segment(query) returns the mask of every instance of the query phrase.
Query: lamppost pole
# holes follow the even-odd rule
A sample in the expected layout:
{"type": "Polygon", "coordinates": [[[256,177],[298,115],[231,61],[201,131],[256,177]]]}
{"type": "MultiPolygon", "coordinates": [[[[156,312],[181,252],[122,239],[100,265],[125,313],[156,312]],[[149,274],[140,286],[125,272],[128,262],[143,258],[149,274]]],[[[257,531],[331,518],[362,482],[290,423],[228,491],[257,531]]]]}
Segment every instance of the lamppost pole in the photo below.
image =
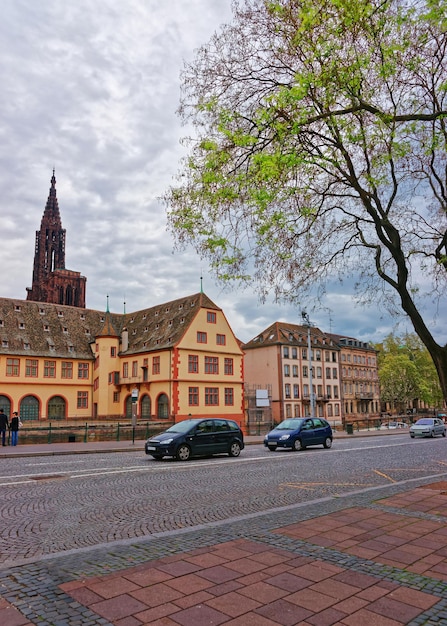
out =
{"type": "Polygon", "coordinates": [[[315,418],[315,395],[313,391],[313,381],[312,358],[311,333],[310,334],[311,323],[308,314],[304,311],[302,311],[302,317],[304,322],[307,327],[308,333],[308,342],[309,364],[309,384],[310,404],[310,408],[311,418],[315,418]]]}

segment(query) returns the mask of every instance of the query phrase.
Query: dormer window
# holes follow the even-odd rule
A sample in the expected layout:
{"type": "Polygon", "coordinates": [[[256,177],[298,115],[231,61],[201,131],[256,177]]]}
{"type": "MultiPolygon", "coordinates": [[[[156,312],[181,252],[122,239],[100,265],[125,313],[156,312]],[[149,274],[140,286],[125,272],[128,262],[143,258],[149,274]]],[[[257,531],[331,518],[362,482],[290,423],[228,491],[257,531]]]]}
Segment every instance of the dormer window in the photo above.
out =
{"type": "Polygon", "coordinates": [[[81,320],[84,321],[85,321],[86,317],[85,318],[85,314],[81,314],[80,317],[81,320]]]}
{"type": "Polygon", "coordinates": [[[19,329],[24,330],[25,328],[25,324],[22,322],[20,322],[19,325],[19,329]]]}
{"type": "Polygon", "coordinates": [[[4,321],[2,320],[0,320],[0,327],[4,327],[4,321]]]}
{"type": "Polygon", "coordinates": [[[64,326],[63,331],[66,335],[68,332],[68,328],[66,327],[65,328],[64,326]]]}
{"type": "Polygon", "coordinates": [[[7,339],[3,339],[2,342],[2,347],[8,347],[8,341],[7,339]]]}
{"type": "Polygon", "coordinates": [[[155,311],[154,315],[157,316],[159,315],[159,311],[157,311],[159,310],[155,311]]]}
{"type": "Polygon", "coordinates": [[[45,314],[45,310],[43,308],[39,308],[39,314],[43,315],[45,314]]]}
{"type": "Polygon", "coordinates": [[[61,317],[60,318],[64,316],[64,315],[63,311],[58,311],[57,315],[59,316],[57,317],[61,317]]]}
{"type": "Polygon", "coordinates": [[[49,332],[50,328],[49,325],[45,324],[47,325],[44,325],[44,331],[49,332]]]}
{"type": "Polygon", "coordinates": [[[29,350],[30,348],[30,344],[28,342],[24,342],[24,344],[23,345],[25,350],[29,350]]]}
{"type": "Polygon", "coordinates": [[[20,312],[21,310],[21,306],[19,305],[15,305],[15,310],[16,312],[20,312]]]}

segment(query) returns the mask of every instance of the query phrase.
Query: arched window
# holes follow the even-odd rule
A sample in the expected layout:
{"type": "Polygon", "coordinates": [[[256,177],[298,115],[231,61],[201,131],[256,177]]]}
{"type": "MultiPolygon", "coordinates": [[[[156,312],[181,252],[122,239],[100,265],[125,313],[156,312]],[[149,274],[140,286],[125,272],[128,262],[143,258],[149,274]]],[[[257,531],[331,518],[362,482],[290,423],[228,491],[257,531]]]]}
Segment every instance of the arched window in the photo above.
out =
{"type": "Polygon", "coordinates": [[[9,417],[11,414],[11,405],[10,401],[8,397],[3,395],[0,395],[0,406],[4,411],[5,415],[9,417]]]}
{"type": "Polygon", "coordinates": [[[25,396],[20,403],[19,414],[22,420],[31,421],[39,419],[39,403],[37,399],[33,396],[25,396]]]}
{"type": "Polygon", "coordinates": [[[132,398],[130,394],[126,399],[125,408],[125,418],[131,420],[132,418],[132,398]]]}
{"type": "Polygon", "coordinates": [[[168,402],[168,398],[166,394],[162,394],[158,397],[157,406],[157,417],[161,419],[166,419],[169,417],[168,402]]]}
{"type": "Polygon", "coordinates": [[[66,402],[62,397],[58,396],[54,396],[49,400],[48,405],[48,419],[53,420],[64,419],[66,416],[66,402]]]}
{"type": "Polygon", "coordinates": [[[141,401],[140,414],[142,419],[149,420],[151,417],[151,403],[150,396],[146,394],[142,397],[141,401]]]}

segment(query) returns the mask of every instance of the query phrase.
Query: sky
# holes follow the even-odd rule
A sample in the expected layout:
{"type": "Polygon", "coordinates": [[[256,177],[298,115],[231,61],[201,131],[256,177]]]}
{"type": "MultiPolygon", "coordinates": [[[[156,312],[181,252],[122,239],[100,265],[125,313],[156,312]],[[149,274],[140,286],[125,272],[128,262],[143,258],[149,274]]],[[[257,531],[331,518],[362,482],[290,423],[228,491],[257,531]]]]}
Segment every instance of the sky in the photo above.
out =
{"type": "MultiPolygon", "coordinates": [[[[268,301],[262,304],[256,294],[244,289],[218,286],[205,264],[191,248],[177,253],[166,223],[166,209],[160,198],[174,181],[184,151],[179,140],[188,133],[176,113],[180,95],[180,75],[184,62],[194,59],[194,51],[207,42],[215,31],[231,19],[231,0],[126,0],[78,0],[69,3],[56,0],[2,0],[2,18],[0,22],[0,81],[3,96],[0,108],[0,252],[1,256],[0,293],[2,297],[26,299],[26,287],[31,287],[35,240],[48,196],[53,168],[62,223],[66,231],[66,267],[87,277],[86,307],[104,311],[108,305],[112,312],[132,312],[195,293],[201,289],[223,310],[237,338],[246,343],[276,320],[300,324],[305,302],[292,306],[268,301]]],[[[379,343],[391,332],[413,332],[409,321],[391,318],[377,306],[358,307],[353,300],[353,286],[348,283],[331,287],[321,309],[309,312],[311,321],[322,330],[379,343]]],[[[447,323],[438,316],[433,323],[447,337],[447,323]]]]}

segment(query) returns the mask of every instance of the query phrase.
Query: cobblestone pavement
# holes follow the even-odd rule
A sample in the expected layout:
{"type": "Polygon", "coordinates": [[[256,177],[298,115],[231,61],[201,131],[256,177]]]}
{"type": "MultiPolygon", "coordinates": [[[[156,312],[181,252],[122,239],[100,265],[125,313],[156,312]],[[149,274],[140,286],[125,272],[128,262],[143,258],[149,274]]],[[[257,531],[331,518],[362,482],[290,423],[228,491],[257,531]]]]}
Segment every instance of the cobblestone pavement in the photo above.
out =
{"type": "Polygon", "coordinates": [[[172,531],[88,549],[71,551],[0,571],[0,626],[54,625],[177,626],[208,626],[222,624],[233,626],[336,626],[410,626],[447,624],[447,481],[421,479],[410,483],[396,483],[335,498],[331,497],[281,508],[271,512],[250,514],[189,529],[172,531]]]}
{"type": "MultiPolygon", "coordinates": [[[[447,472],[435,479],[419,479],[366,489],[340,497],[330,496],[265,512],[238,513],[230,520],[220,520],[190,528],[162,531],[151,535],[44,556],[0,570],[0,626],[142,626],[208,626],[222,624],[233,626],[339,626],[394,626],[447,625],[447,472]]],[[[142,452],[141,441],[134,447],[128,442],[98,446],[78,445],[40,447],[42,455],[124,449],[142,452]]],[[[19,446],[12,455],[30,455],[29,447],[19,446]]]]}
{"type": "Polygon", "coordinates": [[[253,446],[238,460],[225,457],[192,461],[185,464],[168,461],[159,463],[147,458],[142,452],[136,455],[124,448],[122,454],[71,455],[67,457],[21,458],[9,459],[1,480],[0,570],[75,549],[85,549],[112,542],[143,538],[165,532],[192,528],[212,522],[221,522],[245,515],[263,513],[324,497],[336,498],[348,492],[438,473],[445,457],[445,441],[428,442],[432,449],[429,456],[422,445],[412,446],[412,455],[405,452],[412,444],[407,436],[408,446],[398,446],[390,459],[389,448],[363,448],[345,453],[342,447],[352,442],[339,442],[337,448],[328,452],[322,449],[309,450],[304,453],[271,453],[253,446]]]}

